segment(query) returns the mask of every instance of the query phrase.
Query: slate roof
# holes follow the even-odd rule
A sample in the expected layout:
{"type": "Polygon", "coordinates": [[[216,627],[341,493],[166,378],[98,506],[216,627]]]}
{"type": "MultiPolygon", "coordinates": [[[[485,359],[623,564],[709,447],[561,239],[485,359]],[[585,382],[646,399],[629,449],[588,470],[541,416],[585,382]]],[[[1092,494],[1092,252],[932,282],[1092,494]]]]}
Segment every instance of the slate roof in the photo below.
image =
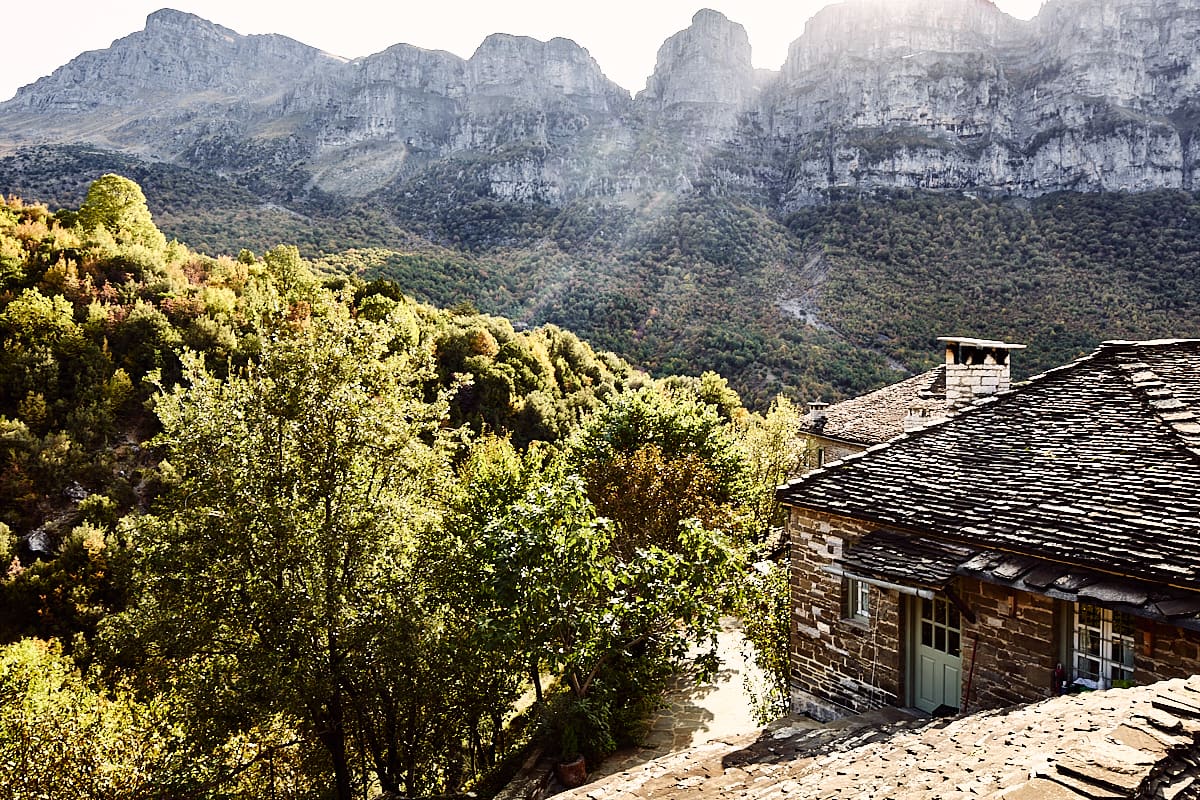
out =
{"type": "Polygon", "coordinates": [[[778,488],[778,497],[785,504],[836,513],[1004,553],[1019,554],[1200,592],[1200,339],[1106,343],[1090,355],[994,397],[979,401],[949,420],[868,449],[778,488]]]}
{"type": "Polygon", "coordinates": [[[828,406],[824,411],[824,418],[813,419],[806,417],[803,422],[804,431],[836,439],[866,445],[882,443],[904,432],[903,423],[910,407],[914,405],[927,405],[936,398],[941,398],[944,404],[945,388],[945,368],[944,364],[932,370],[858,397],[828,406]]]}
{"type": "Polygon", "coordinates": [[[995,800],[1078,800],[1104,798],[1198,800],[1200,792],[1200,676],[1135,687],[1056,697],[1034,704],[961,716],[950,720],[865,725],[849,720],[812,730],[773,725],[753,741],[742,739],[710,743],[669,755],[562,794],[564,800],[864,800],[972,798],[995,800]]]}
{"type": "Polygon", "coordinates": [[[1115,610],[1200,632],[1200,597],[1194,592],[1139,580],[1120,577],[1087,568],[1047,561],[1043,559],[971,547],[886,529],[871,532],[847,549],[838,563],[839,573],[852,577],[938,591],[946,588],[955,576],[973,577],[985,582],[1068,601],[1104,606],[1115,610]]]}
{"type": "Polygon", "coordinates": [[[1103,572],[1022,556],[984,550],[958,565],[955,574],[979,578],[986,582],[1063,600],[1103,606],[1129,614],[1164,622],[1179,627],[1200,632],[1200,596],[1193,592],[1166,587],[1153,583],[1116,577],[1103,572]]]}
{"type": "Polygon", "coordinates": [[[968,547],[912,536],[889,530],[873,531],[846,550],[839,564],[845,572],[856,577],[874,578],[912,586],[941,589],[953,578],[959,565],[973,557],[977,552],[968,547]]]}

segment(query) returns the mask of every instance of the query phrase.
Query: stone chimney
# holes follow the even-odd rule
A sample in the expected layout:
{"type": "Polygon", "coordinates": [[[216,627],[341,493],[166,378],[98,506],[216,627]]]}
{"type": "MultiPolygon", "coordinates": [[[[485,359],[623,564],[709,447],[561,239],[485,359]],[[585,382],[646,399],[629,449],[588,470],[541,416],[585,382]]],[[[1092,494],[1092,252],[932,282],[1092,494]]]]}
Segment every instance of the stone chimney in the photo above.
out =
{"type": "Polygon", "coordinates": [[[938,341],[946,345],[945,378],[945,402],[948,413],[954,413],[978,399],[1008,390],[1011,386],[1010,367],[1010,351],[1025,349],[1025,345],[961,337],[939,337],[938,341]]]}
{"type": "Polygon", "coordinates": [[[808,415],[807,416],[809,420],[815,423],[824,420],[826,417],[825,409],[828,407],[829,403],[819,400],[807,402],[808,415]]]}

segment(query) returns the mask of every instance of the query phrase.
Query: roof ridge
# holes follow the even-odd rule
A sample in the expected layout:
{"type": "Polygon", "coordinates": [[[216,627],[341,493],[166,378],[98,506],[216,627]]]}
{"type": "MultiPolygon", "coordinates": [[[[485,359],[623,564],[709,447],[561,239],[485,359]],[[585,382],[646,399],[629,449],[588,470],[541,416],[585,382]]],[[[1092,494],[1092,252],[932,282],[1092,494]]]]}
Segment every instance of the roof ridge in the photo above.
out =
{"type": "Polygon", "coordinates": [[[1106,342],[1101,348],[1111,347],[1114,367],[1129,381],[1136,395],[1156,418],[1181,441],[1185,449],[1200,459],[1200,416],[1189,404],[1177,397],[1175,393],[1151,366],[1142,361],[1135,349],[1126,343],[1106,342]]]}
{"type": "MultiPolygon", "coordinates": [[[[872,445],[859,452],[850,453],[809,472],[786,481],[775,488],[777,493],[804,483],[842,465],[890,448],[898,443],[931,434],[957,419],[999,402],[1005,402],[1015,395],[1086,365],[1103,363],[1103,356],[1112,356],[1115,363],[1134,347],[1173,345],[1181,343],[1200,343],[1200,339],[1163,339],[1138,341],[1114,340],[1104,341],[1092,351],[1064,364],[1053,367],[1013,384],[1010,388],[991,395],[977,398],[945,418],[911,431],[905,431],[894,437],[872,445]]],[[[1181,420],[1185,426],[1195,422],[1195,430],[1188,428],[1181,429],[1155,412],[1157,417],[1184,441],[1184,449],[1200,459],[1200,416],[1193,415],[1192,420],[1181,420]]],[[[1146,364],[1142,364],[1146,371],[1153,373],[1146,364]]],[[[1164,388],[1166,383],[1155,377],[1164,388]]]]}

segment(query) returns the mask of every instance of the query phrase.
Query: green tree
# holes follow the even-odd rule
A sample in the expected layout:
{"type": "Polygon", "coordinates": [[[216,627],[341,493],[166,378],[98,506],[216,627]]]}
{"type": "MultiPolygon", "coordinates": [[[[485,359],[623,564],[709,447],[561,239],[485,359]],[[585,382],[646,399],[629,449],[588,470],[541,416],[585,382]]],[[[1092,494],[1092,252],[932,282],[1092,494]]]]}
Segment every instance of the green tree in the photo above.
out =
{"type": "Polygon", "coordinates": [[[791,599],[789,583],[789,571],[786,561],[782,563],[762,562],[743,574],[741,578],[736,609],[741,620],[746,641],[746,655],[754,660],[763,676],[763,684],[752,683],[749,674],[745,680],[745,689],[752,699],[755,715],[761,724],[765,724],[787,713],[789,707],[790,659],[789,635],[791,620],[791,599]]]}
{"type": "MultiPolygon", "coordinates": [[[[543,669],[559,676],[571,693],[558,720],[564,733],[564,755],[573,756],[575,747],[591,756],[605,752],[630,735],[668,673],[679,664],[690,642],[714,643],[724,592],[737,560],[727,538],[690,520],[678,526],[670,545],[646,544],[627,551],[617,546],[615,526],[597,513],[582,479],[566,471],[560,459],[544,465],[519,499],[498,510],[472,540],[471,559],[485,568],[488,589],[480,595],[481,606],[495,621],[499,641],[507,644],[535,682],[543,669]]],[[[507,470],[498,485],[512,487],[515,470],[507,470]]]]}
{"type": "Polygon", "coordinates": [[[627,558],[638,549],[652,545],[669,549],[675,546],[683,520],[697,518],[706,525],[731,530],[738,526],[736,507],[748,492],[746,461],[738,449],[729,424],[719,415],[717,408],[652,386],[618,395],[592,417],[572,440],[570,452],[571,465],[585,478],[589,494],[599,513],[613,520],[616,527],[614,546],[627,558]]]}
{"type": "Polygon", "coordinates": [[[139,244],[161,252],[166,246],[166,239],[154,223],[142,190],[135,182],[118,175],[110,173],[99,178],[92,183],[76,217],[77,223],[85,232],[103,228],[111,234],[118,244],[139,244]]]}
{"type": "Polygon", "coordinates": [[[407,574],[413,565],[417,529],[434,510],[426,501],[443,466],[438,425],[446,406],[422,400],[419,389],[426,372],[420,352],[388,353],[390,332],[378,324],[350,319],[345,305],[333,305],[328,317],[315,317],[302,326],[284,326],[264,336],[260,362],[223,381],[206,372],[198,355],[185,356],[185,384],[159,397],[156,410],[164,430],[157,439],[179,480],[156,514],[134,520],[132,533],[142,554],[138,604],[112,631],[119,644],[125,631],[144,646],[145,669],[175,681],[194,712],[218,738],[283,712],[302,721],[302,732],[322,744],[337,798],[348,799],[363,776],[354,763],[357,711],[378,702],[373,675],[397,653],[405,618],[414,612],[393,591],[393,574],[407,574]]]}
{"type": "Polygon", "coordinates": [[[801,435],[802,414],[785,396],[778,396],[765,415],[748,414],[735,425],[738,446],[748,470],[749,484],[745,505],[751,516],[751,537],[756,544],[768,540],[771,529],[783,525],[783,510],[776,497],[775,491],[778,486],[802,471],[805,452],[805,441],[801,435]]]}
{"type": "Polygon", "coordinates": [[[168,765],[172,737],[156,707],[138,702],[126,691],[95,690],[82,678],[71,659],[63,655],[58,645],[35,639],[25,639],[0,649],[0,781],[11,798],[73,797],[100,800],[148,796],[156,789],[163,769],[168,765]]]}

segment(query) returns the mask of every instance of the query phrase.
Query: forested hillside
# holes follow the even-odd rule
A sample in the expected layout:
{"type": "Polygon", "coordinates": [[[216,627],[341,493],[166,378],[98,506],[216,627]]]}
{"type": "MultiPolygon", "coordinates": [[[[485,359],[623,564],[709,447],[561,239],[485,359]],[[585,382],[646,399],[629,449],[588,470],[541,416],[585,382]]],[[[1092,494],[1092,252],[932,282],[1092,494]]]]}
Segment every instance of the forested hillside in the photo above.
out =
{"type": "MultiPolygon", "coordinates": [[[[0,211],[0,777],[12,797],[211,798],[410,796],[494,792],[538,742],[563,756],[598,755],[636,740],[669,675],[692,644],[714,645],[718,614],[740,607],[766,642],[779,610],[746,568],[779,515],[772,488],[798,464],[796,410],[780,399],[765,416],[749,412],[717,374],[656,380],[552,324],[522,331],[465,303],[447,311],[413,300],[395,283],[321,271],[291,245],[212,258],[160,233],[138,184],[111,173],[91,183],[80,206],[57,210],[9,198],[0,211]]],[[[764,709],[779,707],[779,683],[760,699],[764,709]]]]}
{"type": "Polygon", "coordinates": [[[947,334],[1001,338],[1030,345],[1013,366],[1022,377],[1082,355],[1104,339],[1193,335],[1200,315],[1200,203],[1188,192],[1049,195],[1032,201],[928,193],[834,194],[829,204],[805,208],[783,220],[699,186],[692,193],[620,203],[576,202],[558,206],[496,200],[462,185],[452,199],[432,184],[355,201],[306,194],[283,207],[261,204],[251,190],[171,167],[78,148],[42,148],[0,159],[0,183],[66,206],[80,203],[85,183],[60,181],[63,174],[97,177],[105,169],[134,168],[164,231],[193,247],[231,255],[288,241],[333,273],[393,280],[418,299],[448,308],[466,302],[487,313],[505,316],[520,328],[555,323],[657,375],[713,370],[726,378],[750,406],[763,409],[778,392],[797,400],[852,396],[932,365],[938,356],[935,338],[947,334]]]}

